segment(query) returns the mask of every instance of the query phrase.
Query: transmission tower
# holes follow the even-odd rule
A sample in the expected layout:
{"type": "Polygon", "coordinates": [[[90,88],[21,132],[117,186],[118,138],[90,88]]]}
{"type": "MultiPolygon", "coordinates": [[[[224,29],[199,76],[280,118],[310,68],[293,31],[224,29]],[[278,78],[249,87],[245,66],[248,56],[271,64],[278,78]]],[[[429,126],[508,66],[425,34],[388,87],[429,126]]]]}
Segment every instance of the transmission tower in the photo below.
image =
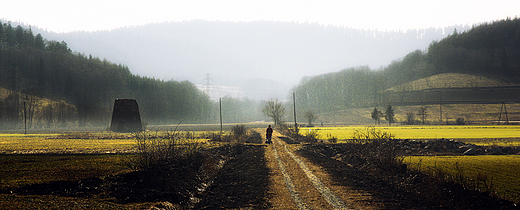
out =
{"type": "Polygon", "coordinates": [[[207,73],[205,78],[203,79],[205,84],[204,84],[206,88],[206,90],[204,91],[209,97],[211,90],[210,91],[210,86],[214,87],[212,86],[214,85],[210,83],[213,81],[210,77],[210,75],[211,74],[207,73]]]}

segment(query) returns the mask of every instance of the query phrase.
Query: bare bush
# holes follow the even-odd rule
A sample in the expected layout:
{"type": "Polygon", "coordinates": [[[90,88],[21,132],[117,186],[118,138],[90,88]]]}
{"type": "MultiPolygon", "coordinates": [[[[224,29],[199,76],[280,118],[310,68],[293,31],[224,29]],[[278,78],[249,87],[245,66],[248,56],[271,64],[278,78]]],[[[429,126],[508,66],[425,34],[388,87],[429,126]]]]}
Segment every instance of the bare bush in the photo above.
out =
{"type": "Polygon", "coordinates": [[[231,129],[232,134],[235,139],[236,142],[238,143],[242,143],[245,141],[245,137],[247,133],[247,129],[245,125],[241,124],[239,124],[232,126],[231,129]]]}
{"type": "Polygon", "coordinates": [[[150,170],[155,168],[159,168],[170,165],[180,160],[196,156],[199,156],[203,145],[192,138],[188,139],[181,137],[193,137],[192,134],[186,134],[182,135],[178,132],[166,132],[164,133],[143,131],[135,133],[137,144],[137,157],[130,162],[130,166],[135,169],[142,170],[150,170]]]}
{"type": "Polygon", "coordinates": [[[387,131],[376,129],[375,127],[371,126],[366,126],[364,130],[360,129],[356,129],[353,134],[352,139],[363,140],[389,140],[395,137],[394,135],[387,131]]]}

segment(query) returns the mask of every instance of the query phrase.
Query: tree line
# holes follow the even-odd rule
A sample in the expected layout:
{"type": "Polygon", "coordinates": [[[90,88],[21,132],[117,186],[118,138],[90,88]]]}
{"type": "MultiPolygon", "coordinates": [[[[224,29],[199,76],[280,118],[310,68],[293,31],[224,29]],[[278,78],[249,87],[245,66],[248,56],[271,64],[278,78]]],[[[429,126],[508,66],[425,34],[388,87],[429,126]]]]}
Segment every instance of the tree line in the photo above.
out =
{"type": "MultiPolygon", "coordinates": [[[[520,18],[502,20],[475,26],[470,30],[460,33],[454,30],[452,34],[439,41],[433,41],[425,51],[419,50],[411,52],[399,60],[395,60],[387,66],[373,71],[367,66],[354,67],[331,73],[303,78],[297,86],[292,90],[296,95],[296,102],[301,113],[311,110],[317,112],[329,112],[346,108],[388,106],[388,102],[383,100],[383,92],[388,88],[423,78],[443,73],[460,73],[482,75],[503,80],[514,83],[520,83],[520,33],[520,18]]],[[[403,89],[397,91],[412,91],[403,89]]]]}
{"type": "Polygon", "coordinates": [[[30,127],[34,121],[43,126],[79,126],[106,125],[110,118],[113,104],[116,98],[132,98],[137,100],[139,104],[143,121],[151,123],[200,122],[206,122],[211,119],[209,116],[216,104],[210,101],[209,97],[197,89],[195,85],[186,81],[166,81],[132,74],[127,66],[110,62],[104,59],[73,52],[64,41],[45,40],[40,34],[34,35],[31,29],[25,29],[20,26],[13,27],[10,22],[0,23],[0,86],[6,90],[0,94],[0,127],[5,128],[20,126],[23,120],[23,114],[29,117],[30,127]]]}

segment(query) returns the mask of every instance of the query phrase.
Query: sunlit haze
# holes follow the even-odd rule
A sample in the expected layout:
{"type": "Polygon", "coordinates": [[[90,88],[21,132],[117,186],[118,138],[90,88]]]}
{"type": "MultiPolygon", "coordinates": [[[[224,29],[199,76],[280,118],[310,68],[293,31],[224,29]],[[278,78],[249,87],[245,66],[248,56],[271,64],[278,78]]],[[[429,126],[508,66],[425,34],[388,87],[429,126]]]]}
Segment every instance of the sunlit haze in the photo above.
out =
{"type": "Polygon", "coordinates": [[[64,40],[73,51],[106,59],[112,62],[127,65],[134,74],[169,80],[188,80],[201,87],[208,82],[207,73],[215,88],[211,91],[213,99],[227,95],[255,98],[285,98],[288,91],[304,77],[333,72],[352,67],[365,66],[375,69],[385,66],[417,49],[424,50],[432,41],[440,39],[455,30],[462,31],[482,23],[517,17],[520,1],[512,0],[483,1],[465,0],[437,0],[433,1],[419,0],[359,0],[355,1],[333,0],[309,0],[305,1],[283,0],[246,1],[242,0],[204,0],[182,1],[157,0],[143,1],[100,0],[82,1],[57,0],[14,0],[1,3],[0,19],[33,27],[34,33],[41,33],[48,40],[64,40]],[[358,31],[373,31],[369,40],[367,34],[358,31]],[[417,33],[411,30],[433,29],[417,33]],[[391,41],[380,39],[385,36],[392,37],[391,41]],[[381,32],[376,40],[375,31],[381,32]]]}
{"type": "Polygon", "coordinates": [[[120,27],[162,22],[191,20],[196,19],[218,21],[253,21],[258,20],[298,22],[306,22],[363,29],[394,30],[404,30],[416,28],[441,27],[458,24],[463,25],[470,25],[517,16],[520,5],[520,1],[512,0],[481,1],[469,0],[400,0],[396,1],[380,0],[358,0],[354,1],[332,0],[283,1],[275,0],[254,1],[232,0],[222,0],[218,1],[210,0],[174,1],[164,0],[137,1],[107,0],[75,1],[65,0],[18,0],[3,2],[0,8],[0,19],[21,22],[55,32],[86,31],[107,30],[120,27]]]}

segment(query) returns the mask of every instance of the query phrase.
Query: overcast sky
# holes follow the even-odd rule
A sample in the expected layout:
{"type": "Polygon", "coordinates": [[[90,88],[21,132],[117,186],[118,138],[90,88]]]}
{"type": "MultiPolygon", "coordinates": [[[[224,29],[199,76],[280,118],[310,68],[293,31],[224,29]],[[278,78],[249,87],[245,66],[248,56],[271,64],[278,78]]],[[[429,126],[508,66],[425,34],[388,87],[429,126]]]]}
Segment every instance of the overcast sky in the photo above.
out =
{"type": "Polygon", "coordinates": [[[171,21],[181,21],[197,19],[227,21],[253,21],[257,20],[306,22],[349,27],[361,29],[396,30],[420,28],[451,26],[457,24],[466,24],[471,25],[503,19],[509,17],[514,18],[519,15],[520,1],[516,0],[374,0],[257,0],[253,1],[243,0],[188,0],[184,1],[168,0],[59,0],[3,0],[0,6],[0,18],[4,20],[23,23],[56,32],[107,30],[120,27],[171,21]]]}

